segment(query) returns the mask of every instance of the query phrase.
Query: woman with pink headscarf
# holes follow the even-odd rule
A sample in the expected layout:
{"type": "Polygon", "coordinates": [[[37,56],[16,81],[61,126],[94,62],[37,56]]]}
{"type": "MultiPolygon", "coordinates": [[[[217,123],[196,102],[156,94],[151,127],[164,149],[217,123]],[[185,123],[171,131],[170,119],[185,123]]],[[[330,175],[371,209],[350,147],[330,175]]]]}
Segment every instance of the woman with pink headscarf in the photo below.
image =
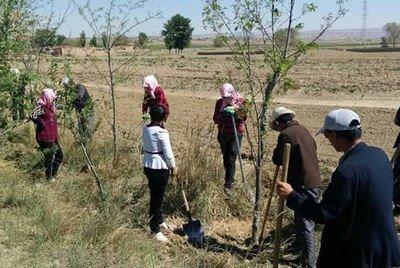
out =
{"type": "Polygon", "coordinates": [[[163,89],[159,85],[157,80],[154,75],[149,75],[144,78],[143,86],[144,90],[144,98],[143,102],[142,109],[143,118],[145,119],[146,116],[152,107],[159,105],[163,107],[166,113],[166,117],[165,119],[168,117],[169,113],[169,105],[165,94],[163,89]]]}
{"type": "Polygon", "coordinates": [[[47,88],[42,91],[42,92],[35,109],[31,117],[32,121],[35,123],[36,137],[40,150],[44,155],[46,170],[45,172],[47,180],[53,181],[63,160],[63,154],[60,146],[58,142],[58,127],[56,115],[55,100],[57,97],[53,89],[47,88]]]}
{"type": "Polygon", "coordinates": [[[235,121],[239,142],[240,143],[244,132],[246,116],[244,115],[239,116],[237,111],[242,107],[244,100],[231,84],[225,83],[220,89],[221,98],[217,100],[215,107],[213,119],[218,126],[218,140],[223,156],[223,160],[225,171],[225,181],[224,188],[227,195],[231,194],[232,185],[234,182],[235,168],[235,164],[238,152],[239,151],[236,144],[234,133],[234,128],[232,118],[233,117],[235,121]]]}

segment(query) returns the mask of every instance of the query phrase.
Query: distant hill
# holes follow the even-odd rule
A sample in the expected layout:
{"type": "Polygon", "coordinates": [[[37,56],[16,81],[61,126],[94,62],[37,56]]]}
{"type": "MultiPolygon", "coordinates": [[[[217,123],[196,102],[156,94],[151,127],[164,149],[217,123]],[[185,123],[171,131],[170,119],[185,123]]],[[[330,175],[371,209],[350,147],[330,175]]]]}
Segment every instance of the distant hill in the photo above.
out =
{"type": "MultiPolygon", "coordinates": [[[[360,39],[362,35],[362,30],[360,29],[345,29],[341,30],[328,30],[320,40],[325,41],[331,41],[350,40],[355,40],[353,41],[360,40],[360,39]]],[[[372,28],[366,30],[366,38],[370,40],[380,40],[382,36],[385,36],[385,32],[380,28],[372,28]]],[[[304,39],[311,39],[315,37],[319,32],[317,31],[306,31],[301,33],[301,37],[304,39]]]]}
{"type": "MultiPolygon", "coordinates": [[[[362,33],[362,29],[342,29],[338,30],[328,30],[320,40],[325,41],[336,41],[349,40],[356,41],[361,39],[362,33]]],[[[382,36],[385,36],[385,32],[380,28],[371,28],[366,30],[366,38],[370,40],[380,40],[382,36]]],[[[302,39],[311,39],[315,37],[320,31],[305,31],[301,33],[302,39]]],[[[215,37],[215,34],[202,34],[200,35],[194,35],[192,39],[198,40],[211,39],[215,37]]],[[[163,38],[157,37],[152,37],[155,39],[161,39],[163,38]]]]}

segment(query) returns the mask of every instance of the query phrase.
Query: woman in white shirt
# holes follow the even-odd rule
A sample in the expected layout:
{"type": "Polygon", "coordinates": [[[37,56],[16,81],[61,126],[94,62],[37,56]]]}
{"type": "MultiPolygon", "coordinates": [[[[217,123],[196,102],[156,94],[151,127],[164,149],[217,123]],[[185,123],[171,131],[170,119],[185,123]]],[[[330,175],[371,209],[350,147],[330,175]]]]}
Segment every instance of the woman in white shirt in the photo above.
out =
{"type": "Polygon", "coordinates": [[[173,176],[175,167],[175,161],[170,142],[169,133],[163,126],[164,121],[166,117],[166,111],[162,106],[156,105],[150,109],[151,123],[143,127],[142,138],[144,154],[143,162],[144,172],[148,180],[150,191],[150,219],[149,223],[151,231],[157,240],[163,242],[168,242],[168,239],[161,233],[160,229],[168,229],[168,225],[164,221],[162,214],[161,208],[167,183],[170,175],[173,176]]]}

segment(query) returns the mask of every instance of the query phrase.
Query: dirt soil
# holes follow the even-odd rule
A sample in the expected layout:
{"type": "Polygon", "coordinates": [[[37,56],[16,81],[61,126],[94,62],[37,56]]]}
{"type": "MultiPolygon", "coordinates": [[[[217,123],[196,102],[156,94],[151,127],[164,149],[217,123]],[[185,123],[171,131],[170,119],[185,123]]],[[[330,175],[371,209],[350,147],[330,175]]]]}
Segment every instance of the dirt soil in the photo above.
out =
{"type": "MultiPolygon", "coordinates": [[[[326,114],[332,109],[338,107],[349,107],[360,115],[364,132],[364,141],[369,144],[383,148],[389,156],[393,153],[392,146],[400,129],[393,124],[394,111],[400,104],[399,94],[400,90],[400,53],[358,53],[324,50],[313,53],[302,61],[290,74],[297,82],[297,89],[283,96],[276,96],[271,108],[284,105],[295,111],[297,120],[314,134],[322,125],[326,114]]],[[[220,82],[230,72],[234,72],[235,68],[231,58],[223,56],[213,57],[198,57],[195,50],[187,50],[182,57],[155,52],[139,57],[133,79],[117,88],[118,118],[118,126],[121,133],[135,133],[139,135],[141,128],[141,104],[142,100],[141,77],[148,74],[156,74],[160,83],[165,88],[172,112],[165,127],[170,131],[173,147],[179,164],[180,160],[180,149],[186,141],[185,130],[189,127],[201,129],[206,142],[215,150],[219,150],[216,140],[216,129],[212,121],[212,116],[220,82]]],[[[78,49],[69,49],[66,55],[80,64],[73,64],[73,74],[76,80],[85,84],[95,97],[99,108],[97,114],[106,126],[110,116],[110,109],[105,109],[103,97],[108,95],[100,92],[105,89],[105,83],[85,58],[85,53],[78,49]]],[[[234,219],[225,219],[206,226],[206,231],[225,242],[239,246],[250,236],[251,222],[234,219]]],[[[325,180],[329,181],[329,174],[334,170],[340,156],[322,135],[316,138],[321,169],[325,180]]],[[[10,253],[4,245],[7,240],[0,227],[0,238],[1,266],[18,262],[9,258],[10,253]]],[[[277,133],[269,132],[266,141],[269,152],[268,165],[272,166],[269,160],[277,138],[277,133]]],[[[244,153],[249,153],[248,141],[244,138],[243,149],[244,153]]],[[[246,173],[251,171],[251,164],[245,161],[246,173]]],[[[97,139],[108,138],[106,134],[99,132],[97,139]]],[[[98,57],[103,55],[98,51],[90,51],[98,57]]],[[[121,53],[130,53],[130,50],[122,50],[121,53]]],[[[223,182],[221,177],[221,191],[223,182]]],[[[24,256],[22,251],[19,255],[24,256]]]]}
{"type": "MultiPolygon", "coordinates": [[[[400,60],[400,53],[377,53],[367,54],[325,50],[313,53],[292,71],[291,75],[298,83],[298,89],[281,96],[276,96],[271,108],[283,105],[295,110],[297,119],[314,134],[322,125],[326,114],[332,109],[340,107],[351,108],[360,115],[364,132],[364,141],[369,144],[383,148],[390,157],[392,153],[392,146],[399,130],[393,123],[394,112],[400,104],[398,96],[400,92],[400,72],[398,68],[400,60]]],[[[189,127],[202,128],[205,132],[205,140],[215,137],[210,144],[215,150],[219,150],[216,140],[216,130],[213,126],[212,118],[215,102],[218,97],[218,84],[215,80],[219,73],[232,70],[232,66],[223,64],[231,62],[228,57],[200,57],[189,51],[182,57],[164,55],[144,58],[139,62],[141,66],[140,75],[155,73],[168,96],[171,112],[167,125],[179,163],[179,149],[185,141],[185,130],[189,127]]],[[[140,131],[142,91],[140,78],[118,88],[118,113],[119,127],[125,131],[140,131]]],[[[227,234],[232,234],[240,245],[250,233],[250,222],[229,221],[217,222],[207,228],[218,237],[227,240],[227,234]]],[[[315,137],[317,143],[321,169],[325,180],[329,181],[330,173],[334,170],[341,155],[334,150],[323,136],[315,137]]],[[[266,140],[270,158],[278,134],[270,131],[266,140]]],[[[87,81],[89,88],[97,88],[95,84],[86,76],[87,69],[76,73],[87,81]]],[[[249,153],[248,141],[244,138],[243,151],[249,153]]],[[[247,172],[251,172],[251,164],[247,161],[244,166],[247,172]]]]}

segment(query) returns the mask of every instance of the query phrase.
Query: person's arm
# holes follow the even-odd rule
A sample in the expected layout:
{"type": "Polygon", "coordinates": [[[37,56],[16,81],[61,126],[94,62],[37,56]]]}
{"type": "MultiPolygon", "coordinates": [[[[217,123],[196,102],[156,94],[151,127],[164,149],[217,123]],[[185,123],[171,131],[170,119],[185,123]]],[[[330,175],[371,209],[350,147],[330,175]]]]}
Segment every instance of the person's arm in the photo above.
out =
{"type": "Polygon", "coordinates": [[[396,114],[394,119],[394,123],[398,126],[400,126],[400,106],[396,114]]]}
{"type": "Polygon", "coordinates": [[[142,109],[142,114],[144,114],[148,112],[148,106],[149,108],[148,102],[148,98],[147,93],[145,93],[143,98],[142,109]]]}
{"type": "Polygon", "coordinates": [[[79,84],[76,87],[76,97],[74,101],[74,105],[76,109],[80,112],[84,107],[86,102],[85,95],[86,89],[83,85],[79,84]]]}
{"type": "Polygon", "coordinates": [[[30,117],[30,118],[36,126],[35,130],[37,131],[35,132],[39,132],[43,130],[43,126],[39,118],[41,116],[44,114],[44,111],[42,107],[41,106],[37,106],[33,111],[30,117]]]}
{"type": "Polygon", "coordinates": [[[155,100],[157,104],[162,106],[163,107],[164,107],[166,114],[169,115],[169,105],[165,94],[163,90],[159,88],[158,87],[155,91],[155,100]]]}
{"type": "Polygon", "coordinates": [[[291,192],[287,200],[287,206],[296,211],[320,224],[324,224],[336,219],[343,211],[351,200],[351,183],[348,178],[345,178],[339,171],[334,171],[331,181],[326,191],[324,192],[322,201],[319,203],[313,198],[304,196],[294,191],[291,192]]]}
{"type": "Polygon", "coordinates": [[[174,169],[175,167],[175,160],[172,149],[169,136],[169,132],[166,130],[162,130],[157,133],[158,137],[158,138],[161,142],[162,146],[163,154],[165,158],[167,165],[169,169],[174,169]]]}
{"type": "Polygon", "coordinates": [[[35,123],[39,122],[38,121],[38,118],[42,115],[44,114],[44,110],[42,106],[38,105],[39,106],[36,106],[32,112],[30,119],[35,123]]]}
{"type": "Polygon", "coordinates": [[[213,117],[213,120],[215,124],[219,124],[221,123],[219,115],[220,115],[220,110],[222,102],[219,100],[218,100],[215,105],[213,117]]]}
{"type": "Polygon", "coordinates": [[[283,156],[285,143],[290,143],[290,141],[287,135],[281,134],[278,137],[278,139],[276,147],[274,150],[272,158],[273,163],[277,166],[281,166],[283,162],[283,156]]]}

